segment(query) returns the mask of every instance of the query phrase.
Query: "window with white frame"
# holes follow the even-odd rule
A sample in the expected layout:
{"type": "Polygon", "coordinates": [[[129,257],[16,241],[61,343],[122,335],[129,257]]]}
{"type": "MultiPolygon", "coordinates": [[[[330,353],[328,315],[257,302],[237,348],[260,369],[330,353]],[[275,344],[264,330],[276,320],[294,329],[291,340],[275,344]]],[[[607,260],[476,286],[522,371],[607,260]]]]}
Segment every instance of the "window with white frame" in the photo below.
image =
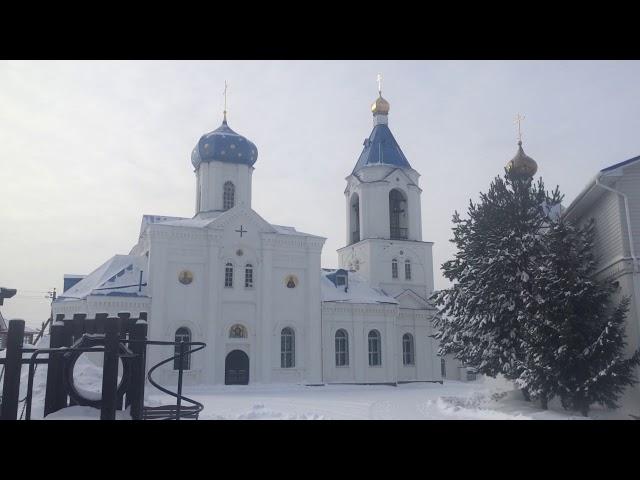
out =
{"type": "Polygon", "coordinates": [[[281,332],[281,368],[293,368],[295,365],[295,337],[293,329],[289,327],[285,327],[281,332]]]}
{"type": "Polygon", "coordinates": [[[398,263],[397,259],[393,259],[392,262],[392,277],[393,279],[397,279],[398,277],[398,263]]]}
{"type": "Polygon", "coordinates": [[[409,259],[408,259],[406,260],[405,261],[405,279],[407,280],[411,280],[411,263],[409,259]]]}
{"type": "Polygon", "coordinates": [[[403,360],[403,365],[407,366],[411,366],[415,364],[414,355],[414,342],[413,337],[410,333],[405,333],[402,338],[403,360]]]}
{"type": "Polygon", "coordinates": [[[339,329],[335,335],[335,359],[337,367],[344,367],[349,365],[349,353],[348,336],[347,332],[343,329],[339,329]]]}
{"type": "Polygon", "coordinates": [[[368,348],[369,366],[381,366],[381,336],[379,331],[375,330],[371,330],[368,335],[368,348]]]}
{"type": "MultiPolygon", "coordinates": [[[[180,347],[179,343],[182,342],[187,343],[191,342],[191,333],[189,329],[185,327],[180,327],[182,328],[177,329],[175,335],[175,342],[179,344],[174,346],[174,370],[180,370],[180,365],[182,362],[182,370],[190,370],[190,354],[186,354],[180,358],[180,347]]],[[[188,351],[189,347],[185,346],[183,350],[188,351]]]]}
{"type": "Polygon", "coordinates": [[[232,288],[233,286],[233,264],[229,262],[225,264],[225,273],[224,286],[227,288],[232,288]]]}
{"type": "Polygon", "coordinates": [[[235,187],[233,183],[229,181],[226,181],[223,187],[223,210],[228,210],[234,207],[235,200],[235,187]]]}
{"type": "Polygon", "coordinates": [[[246,264],[245,269],[245,288],[253,288],[254,284],[253,275],[253,268],[252,264],[246,264]]]}

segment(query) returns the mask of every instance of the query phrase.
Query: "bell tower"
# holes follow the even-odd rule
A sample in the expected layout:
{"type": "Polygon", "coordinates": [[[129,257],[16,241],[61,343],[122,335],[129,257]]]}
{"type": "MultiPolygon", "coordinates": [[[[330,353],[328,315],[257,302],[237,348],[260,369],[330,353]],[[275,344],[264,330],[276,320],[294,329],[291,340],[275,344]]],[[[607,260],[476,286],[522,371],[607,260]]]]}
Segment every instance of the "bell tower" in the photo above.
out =
{"type": "Polygon", "coordinates": [[[363,144],[364,148],[351,174],[346,178],[347,186],[345,190],[346,210],[346,246],[338,250],[340,268],[357,270],[366,277],[374,288],[382,288],[386,293],[396,295],[409,288],[426,298],[433,290],[433,279],[431,250],[432,242],[422,242],[421,201],[421,189],[419,185],[420,174],[412,168],[390,130],[388,124],[390,104],[381,94],[380,78],[378,96],[372,105],[373,121],[373,130],[363,144]]]}

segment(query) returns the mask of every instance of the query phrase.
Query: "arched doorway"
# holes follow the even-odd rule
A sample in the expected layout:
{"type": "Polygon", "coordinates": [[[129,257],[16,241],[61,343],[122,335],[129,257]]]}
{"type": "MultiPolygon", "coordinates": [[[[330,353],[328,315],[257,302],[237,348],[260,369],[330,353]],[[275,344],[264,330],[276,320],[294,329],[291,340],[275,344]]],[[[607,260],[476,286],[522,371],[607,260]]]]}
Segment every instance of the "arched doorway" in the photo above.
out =
{"type": "Polygon", "coordinates": [[[247,354],[240,350],[233,350],[226,356],[225,365],[225,385],[247,385],[249,382],[249,358],[247,354]]]}

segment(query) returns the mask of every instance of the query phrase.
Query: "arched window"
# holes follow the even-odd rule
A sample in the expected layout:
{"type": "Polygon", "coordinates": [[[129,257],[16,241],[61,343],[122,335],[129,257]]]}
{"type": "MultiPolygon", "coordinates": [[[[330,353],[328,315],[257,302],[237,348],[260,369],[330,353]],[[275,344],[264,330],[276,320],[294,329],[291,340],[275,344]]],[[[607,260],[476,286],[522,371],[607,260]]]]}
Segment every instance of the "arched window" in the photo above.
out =
{"type": "Polygon", "coordinates": [[[406,366],[415,365],[414,356],[414,342],[413,337],[410,333],[405,333],[402,338],[403,358],[403,364],[406,366]]]}
{"type": "Polygon", "coordinates": [[[349,365],[349,354],[348,335],[346,331],[340,328],[335,335],[335,356],[336,366],[341,367],[349,365]]]}
{"type": "Polygon", "coordinates": [[[234,207],[235,201],[235,187],[233,183],[229,181],[224,183],[223,192],[223,210],[228,210],[234,207]]]}
{"type": "Polygon", "coordinates": [[[229,333],[229,338],[247,338],[247,331],[245,327],[239,324],[235,324],[230,328],[229,333]]]}
{"type": "Polygon", "coordinates": [[[407,203],[405,195],[399,190],[394,189],[389,192],[389,207],[390,229],[390,239],[408,239],[407,220],[407,203]]]}
{"type": "Polygon", "coordinates": [[[229,262],[225,264],[225,271],[224,286],[228,288],[232,288],[233,286],[233,264],[229,262]]]}
{"type": "Polygon", "coordinates": [[[405,261],[405,279],[407,280],[411,280],[411,263],[409,259],[408,259],[406,260],[405,261]]]}
{"type": "Polygon", "coordinates": [[[351,228],[351,239],[350,243],[356,243],[360,241],[360,231],[359,208],[359,197],[357,193],[354,193],[351,198],[350,224],[351,228]]]}
{"type": "Polygon", "coordinates": [[[245,269],[245,288],[253,288],[254,284],[253,277],[253,268],[252,264],[246,264],[245,269]]]}
{"type": "Polygon", "coordinates": [[[293,329],[287,327],[281,330],[281,368],[293,368],[295,365],[295,337],[293,329]]]}
{"type": "Polygon", "coordinates": [[[397,259],[393,259],[392,262],[392,277],[393,279],[397,279],[398,277],[398,263],[397,259]]]}
{"type": "Polygon", "coordinates": [[[369,366],[381,366],[381,337],[379,331],[375,330],[371,330],[368,335],[368,346],[369,366]]]}
{"type": "MultiPolygon", "coordinates": [[[[181,358],[179,357],[180,351],[180,346],[175,344],[174,351],[175,356],[173,370],[179,370],[181,362],[183,370],[190,370],[190,354],[186,354],[181,358]]],[[[182,327],[176,330],[175,337],[175,342],[179,343],[182,342],[188,343],[191,342],[191,333],[189,329],[185,327],[182,327]]],[[[189,347],[185,347],[185,351],[188,351],[189,347]]]]}

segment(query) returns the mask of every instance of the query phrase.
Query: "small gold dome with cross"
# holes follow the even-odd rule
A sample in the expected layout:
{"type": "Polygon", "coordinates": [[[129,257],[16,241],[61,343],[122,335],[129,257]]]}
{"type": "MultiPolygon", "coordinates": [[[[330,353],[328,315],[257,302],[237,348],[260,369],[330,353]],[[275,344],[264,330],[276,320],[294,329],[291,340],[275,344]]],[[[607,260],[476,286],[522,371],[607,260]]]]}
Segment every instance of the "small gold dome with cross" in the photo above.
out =
{"type": "Polygon", "coordinates": [[[512,177],[522,179],[532,178],[537,171],[537,163],[530,157],[525,154],[522,148],[522,141],[518,141],[518,151],[514,157],[514,158],[509,161],[506,166],[507,173],[512,177]]]}
{"type": "Polygon", "coordinates": [[[390,106],[389,102],[380,95],[372,105],[371,108],[373,114],[376,115],[381,114],[386,116],[389,112],[390,106]]]}

